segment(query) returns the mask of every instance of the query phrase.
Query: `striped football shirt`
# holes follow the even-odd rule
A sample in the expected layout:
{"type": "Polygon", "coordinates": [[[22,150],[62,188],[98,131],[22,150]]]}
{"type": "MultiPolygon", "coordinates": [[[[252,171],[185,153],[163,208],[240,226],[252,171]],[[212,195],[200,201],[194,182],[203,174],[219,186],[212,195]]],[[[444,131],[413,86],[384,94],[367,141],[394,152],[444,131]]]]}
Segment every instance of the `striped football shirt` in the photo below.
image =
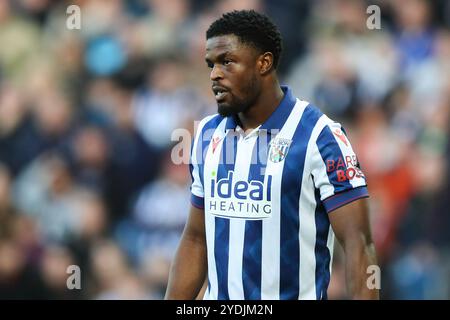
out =
{"type": "Polygon", "coordinates": [[[208,116],[199,123],[192,147],[190,168],[192,177],[191,201],[194,206],[204,209],[208,267],[208,285],[204,299],[326,299],[332,264],[334,236],[328,217],[330,212],[357,199],[368,196],[366,180],[344,130],[339,123],[333,121],[308,102],[295,98],[288,87],[282,86],[284,96],[280,104],[270,117],[262,125],[245,134],[233,117],[208,116]]]}

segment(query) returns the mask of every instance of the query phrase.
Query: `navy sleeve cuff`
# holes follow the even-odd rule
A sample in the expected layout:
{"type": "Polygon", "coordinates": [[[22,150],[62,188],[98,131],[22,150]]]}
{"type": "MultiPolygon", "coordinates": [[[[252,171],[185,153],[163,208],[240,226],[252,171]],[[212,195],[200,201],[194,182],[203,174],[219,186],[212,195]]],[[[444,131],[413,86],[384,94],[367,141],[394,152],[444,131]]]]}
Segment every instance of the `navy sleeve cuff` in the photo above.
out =
{"type": "Polygon", "coordinates": [[[328,213],[354,201],[358,199],[363,198],[369,197],[368,191],[366,186],[357,187],[357,188],[342,192],[334,195],[324,200],[323,199],[323,203],[327,212],[328,213]]]}
{"type": "Polygon", "coordinates": [[[191,204],[195,207],[199,209],[204,209],[204,199],[203,197],[199,197],[191,193],[191,204]]]}

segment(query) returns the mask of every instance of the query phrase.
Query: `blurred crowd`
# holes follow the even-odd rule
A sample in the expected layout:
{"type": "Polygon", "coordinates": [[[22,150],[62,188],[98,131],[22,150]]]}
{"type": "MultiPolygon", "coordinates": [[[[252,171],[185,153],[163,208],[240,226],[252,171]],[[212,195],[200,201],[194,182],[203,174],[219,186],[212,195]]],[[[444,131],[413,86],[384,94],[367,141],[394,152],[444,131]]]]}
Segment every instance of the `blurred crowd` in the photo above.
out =
{"type": "MultiPolygon", "coordinates": [[[[296,95],[315,104],[331,117],[344,125],[368,179],[373,233],[382,273],[381,294],[386,299],[450,299],[450,62],[450,2],[443,0],[387,0],[383,1],[339,0],[87,0],[74,1],[38,0],[0,0],[0,298],[85,299],[161,299],[164,294],[170,263],[175,251],[189,210],[190,178],[186,165],[175,165],[171,160],[172,132],[179,127],[194,131],[194,121],[217,112],[204,59],[205,32],[210,23],[226,11],[251,8],[268,13],[281,30],[284,47],[279,73],[283,83],[290,85],[296,95]],[[377,4],[381,9],[381,29],[369,30],[366,25],[368,4],[377,4]],[[68,30],[66,8],[75,3],[81,8],[81,29],[68,30]],[[81,290],[67,290],[68,265],[79,265],[81,272],[81,290]]],[[[329,294],[330,299],[346,299],[342,253],[337,245],[329,294]]]]}

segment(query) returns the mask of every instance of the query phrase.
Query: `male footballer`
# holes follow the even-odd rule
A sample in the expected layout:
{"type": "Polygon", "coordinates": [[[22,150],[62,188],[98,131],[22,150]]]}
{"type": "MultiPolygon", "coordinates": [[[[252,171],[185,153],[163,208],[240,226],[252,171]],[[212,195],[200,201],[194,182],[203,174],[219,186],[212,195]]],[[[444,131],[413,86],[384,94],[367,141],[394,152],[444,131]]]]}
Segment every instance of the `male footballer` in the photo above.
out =
{"type": "Polygon", "coordinates": [[[368,192],[365,177],[343,128],[311,104],[295,97],[288,86],[280,86],[276,72],[282,48],[281,36],[276,26],[264,15],[251,10],[228,12],[211,24],[206,34],[206,62],[210,69],[211,86],[218,106],[218,114],[207,117],[200,122],[193,143],[190,168],[192,177],[190,214],[175,258],[172,264],[166,299],[195,299],[207,279],[207,285],[203,299],[326,299],[330,278],[335,236],[342,245],[345,255],[345,270],[348,292],[353,299],[378,299],[380,292],[367,286],[368,267],[377,263],[368,218],[368,192]]]}

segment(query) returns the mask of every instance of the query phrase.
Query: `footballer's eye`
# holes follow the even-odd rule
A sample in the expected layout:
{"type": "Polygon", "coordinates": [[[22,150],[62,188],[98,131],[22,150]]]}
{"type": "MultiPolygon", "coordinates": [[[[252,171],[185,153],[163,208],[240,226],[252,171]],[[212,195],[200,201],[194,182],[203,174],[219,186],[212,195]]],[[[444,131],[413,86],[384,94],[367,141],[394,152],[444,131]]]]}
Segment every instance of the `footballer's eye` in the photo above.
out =
{"type": "Polygon", "coordinates": [[[224,60],[223,64],[226,66],[231,64],[233,62],[230,60],[224,60]]]}
{"type": "Polygon", "coordinates": [[[207,67],[211,69],[213,68],[213,64],[211,62],[207,62],[207,67]]]}

